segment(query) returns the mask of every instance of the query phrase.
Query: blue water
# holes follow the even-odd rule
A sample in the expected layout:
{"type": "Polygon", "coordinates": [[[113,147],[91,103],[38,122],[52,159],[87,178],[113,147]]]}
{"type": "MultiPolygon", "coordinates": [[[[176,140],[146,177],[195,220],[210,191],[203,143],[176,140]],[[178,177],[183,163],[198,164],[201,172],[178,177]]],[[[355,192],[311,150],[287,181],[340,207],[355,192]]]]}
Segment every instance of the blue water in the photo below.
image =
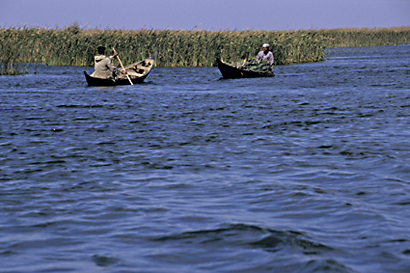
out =
{"type": "Polygon", "coordinates": [[[400,46],[329,49],[326,62],[275,67],[276,76],[272,78],[223,80],[217,68],[154,68],[144,84],[108,88],[87,87],[82,72],[85,68],[38,66],[36,75],[0,76],[0,272],[410,272],[410,44],[400,46]]]}

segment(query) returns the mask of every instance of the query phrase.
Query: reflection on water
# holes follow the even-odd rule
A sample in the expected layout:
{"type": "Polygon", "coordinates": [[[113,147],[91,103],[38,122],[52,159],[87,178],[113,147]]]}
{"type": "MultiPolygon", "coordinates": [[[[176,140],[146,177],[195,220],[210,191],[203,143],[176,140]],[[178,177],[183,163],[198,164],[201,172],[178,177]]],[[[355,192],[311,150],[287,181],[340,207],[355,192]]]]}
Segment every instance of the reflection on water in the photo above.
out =
{"type": "Polygon", "coordinates": [[[409,160],[410,112],[410,46],[405,45],[392,47],[329,49],[328,60],[320,63],[276,67],[274,78],[223,80],[217,68],[155,68],[145,83],[140,85],[102,88],[87,87],[82,72],[84,68],[39,66],[39,74],[0,78],[0,253],[3,270],[14,272],[64,271],[87,272],[93,271],[198,272],[404,272],[410,268],[410,240],[408,222],[410,215],[410,164],[409,160]]]}

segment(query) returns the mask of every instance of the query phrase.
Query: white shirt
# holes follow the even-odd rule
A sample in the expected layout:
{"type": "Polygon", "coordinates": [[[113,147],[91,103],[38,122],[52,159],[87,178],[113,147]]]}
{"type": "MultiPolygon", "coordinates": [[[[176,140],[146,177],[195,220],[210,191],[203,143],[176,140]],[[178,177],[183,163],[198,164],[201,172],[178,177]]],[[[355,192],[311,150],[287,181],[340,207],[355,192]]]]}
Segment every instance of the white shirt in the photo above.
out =
{"type": "Polygon", "coordinates": [[[265,55],[264,51],[260,51],[257,55],[255,59],[258,61],[259,60],[268,60],[270,65],[273,65],[274,63],[274,58],[272,52],[270,51],[266,54],[265,55]]]}

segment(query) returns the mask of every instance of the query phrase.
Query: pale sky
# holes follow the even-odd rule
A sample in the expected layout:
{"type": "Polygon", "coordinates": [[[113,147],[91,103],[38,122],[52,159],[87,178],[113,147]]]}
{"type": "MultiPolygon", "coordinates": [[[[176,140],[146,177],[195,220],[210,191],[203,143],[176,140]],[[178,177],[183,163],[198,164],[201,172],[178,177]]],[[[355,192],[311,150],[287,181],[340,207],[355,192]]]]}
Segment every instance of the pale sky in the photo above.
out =
{"type": "Polygon", "coordinates": [[[76,22],[83,28],[115,29],[186,29],[223,30],[227,29],[234,30],[252,29],[257,30],[285,30],[304,29],[381,27],[410,26],[410,0],[142,0],[17,0],[0,0],[0,27],[24,26],[33,27],[64,28],[76,22]]]}

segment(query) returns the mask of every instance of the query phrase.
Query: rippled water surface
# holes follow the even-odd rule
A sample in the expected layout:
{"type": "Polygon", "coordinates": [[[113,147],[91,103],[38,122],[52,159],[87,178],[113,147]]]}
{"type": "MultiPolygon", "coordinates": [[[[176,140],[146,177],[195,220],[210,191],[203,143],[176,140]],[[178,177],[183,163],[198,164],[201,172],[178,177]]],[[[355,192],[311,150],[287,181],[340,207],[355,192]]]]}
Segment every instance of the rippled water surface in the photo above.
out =
{"type": "Polygon", "coordinates": [[[0,76],[0,271],[7,272],[331,272],[410,272],[410,45],[388,47],[329,49],[328,60],[320,63],[276,67],[274,78],[221,80],[218,68],[155,68],[145,83],[140,85],[103,88],[87,87],[80,67],[38,67],[39,74],[20,76],[0,76]]]}

